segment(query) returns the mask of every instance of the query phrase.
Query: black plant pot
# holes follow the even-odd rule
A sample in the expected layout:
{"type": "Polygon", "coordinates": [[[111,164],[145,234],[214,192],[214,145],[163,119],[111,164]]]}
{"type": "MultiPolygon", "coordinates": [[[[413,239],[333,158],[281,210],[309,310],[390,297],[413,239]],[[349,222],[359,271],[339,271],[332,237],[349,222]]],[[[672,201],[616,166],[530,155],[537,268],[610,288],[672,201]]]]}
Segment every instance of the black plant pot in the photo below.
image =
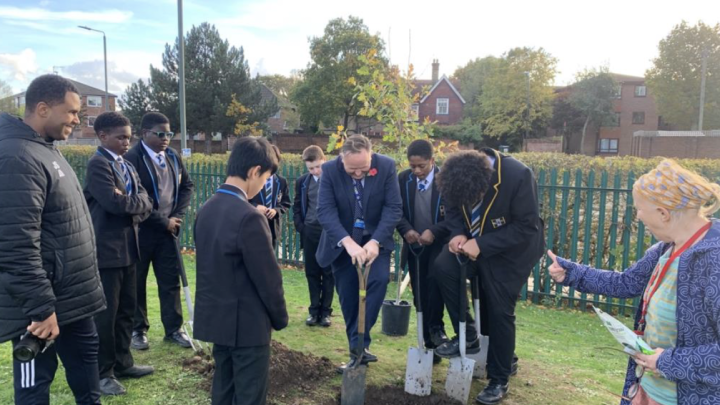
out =
{"type": "Polygon", "coordinates": [[[382,333],[391,336],[405,336],[408,332],[409,322],[411,311],[411,304],[403,300],[396,305],[395,300],[384,300],[382,307],[382,333]]]}

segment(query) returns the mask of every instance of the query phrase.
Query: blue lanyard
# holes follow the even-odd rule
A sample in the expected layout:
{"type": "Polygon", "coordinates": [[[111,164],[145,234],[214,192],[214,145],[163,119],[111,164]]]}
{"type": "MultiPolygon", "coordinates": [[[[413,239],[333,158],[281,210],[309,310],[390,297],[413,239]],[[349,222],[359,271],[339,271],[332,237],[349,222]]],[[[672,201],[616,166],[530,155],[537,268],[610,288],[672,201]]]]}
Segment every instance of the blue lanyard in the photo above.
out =
{"type": "Polygon", "coordinates": [[[222,193],[234,196],[238,198],[242,201],[243,201],[247,202],[246,198],[238,193],[236,193],[232,191],[224,189],[218,189],[217,191],[218,193],[222,193]]]}

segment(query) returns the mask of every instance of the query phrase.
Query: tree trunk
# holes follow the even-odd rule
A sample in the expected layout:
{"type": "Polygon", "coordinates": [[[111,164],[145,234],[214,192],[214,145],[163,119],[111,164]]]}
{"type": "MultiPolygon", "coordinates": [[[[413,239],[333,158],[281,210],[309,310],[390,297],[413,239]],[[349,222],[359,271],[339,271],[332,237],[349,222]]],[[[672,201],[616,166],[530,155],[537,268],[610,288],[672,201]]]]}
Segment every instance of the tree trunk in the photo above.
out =
{"type": "Polygon", "coordinates": [[[587,127],[590,120],[590,115],[588,114],[583,127],[581,138],[580,150],[580,154],[584,154],[584,144],[585,140],[586,132],[587,127]]]}
{"type": "Polygon", "coordinates": [[[349,113],[345,111],[343,123],[343,127],[347,133],[349,130],[348,126],[349,124],[349,113]]]}

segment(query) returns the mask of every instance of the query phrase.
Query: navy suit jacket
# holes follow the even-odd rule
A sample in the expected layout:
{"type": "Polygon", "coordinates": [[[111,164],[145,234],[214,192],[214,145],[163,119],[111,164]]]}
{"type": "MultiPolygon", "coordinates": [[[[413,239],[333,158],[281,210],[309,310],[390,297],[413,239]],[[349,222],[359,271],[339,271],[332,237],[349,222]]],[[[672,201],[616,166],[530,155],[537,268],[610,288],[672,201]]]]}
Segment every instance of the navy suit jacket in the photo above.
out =
{"type": "MultiPolygon", "coordinates": [[[[318,201],[318,217],[323,229],[316,256],[319,265],[323,267],[331,265],[345,250],[339,243],[345,237],[351,235],[354,220],[355,200],[352,178],[346,173],[341,156],[322,165],[323,173],[321,180],[318,201]]],[[[371,237],[380,243],[381,251],[391,252],[394,248],[393,233],[402,216],[402,204],[394,159],[373,152],[370,172],[375,175],[366,174],[362,202],[365,225],[371,237]]]]}

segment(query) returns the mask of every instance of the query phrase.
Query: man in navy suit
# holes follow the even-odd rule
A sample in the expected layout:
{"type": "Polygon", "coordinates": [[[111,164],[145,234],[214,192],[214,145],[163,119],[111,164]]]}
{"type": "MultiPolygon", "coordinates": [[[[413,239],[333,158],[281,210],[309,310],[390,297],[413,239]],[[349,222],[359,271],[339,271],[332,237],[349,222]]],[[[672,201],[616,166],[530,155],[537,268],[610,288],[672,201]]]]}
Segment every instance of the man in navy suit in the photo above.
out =
{"type": "Polygon", "coordinates": [[[362,364],[377,361],[377,357],[368,351],[371,341],[370,331],[376,321],[384,298],[389,277],[390,256],[394,248],[393,232],[402,216],[402,206],[394,159],[373,152],[370,139],[361,135],[352,135],[345,140],[339,157],[323,165],[318,204],[318,218],[323,229],[316,257],[320,266],[331,266],[345,322],[350,351],[350,362],[343,367],[352,367],[361,350],[365,351],[362,360],[362,364]],[[362,346],[358,340],[357,331],[359,292],[358,278],[354,263],[370,266],[366,302],[366,333],[362,346]]]}

